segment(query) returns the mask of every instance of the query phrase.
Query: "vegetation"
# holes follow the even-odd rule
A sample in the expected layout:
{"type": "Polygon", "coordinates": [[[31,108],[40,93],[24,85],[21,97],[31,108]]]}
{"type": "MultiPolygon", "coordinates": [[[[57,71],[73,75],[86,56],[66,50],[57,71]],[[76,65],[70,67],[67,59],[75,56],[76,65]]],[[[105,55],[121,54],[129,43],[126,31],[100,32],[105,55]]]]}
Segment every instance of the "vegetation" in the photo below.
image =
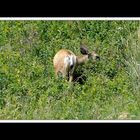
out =
{"type": "Polygon", "coordinates": [[[15,119],[13,120],[22,119],[27,120],[31,119],[38,120],[85,120],[132,119],[140,119],[140,70],[140,21],[0,21],[0,120],[15,119]],[[55,54],[59,49],[64,48],[69,49],[79,56],[80,54],[79,48],[81,41],[88,46],[89,50],[96,50],[101,57],[100,62],[86,64],[76,69],[75,75],[78,74],[77,79],[72,85],[60,78],[58,79],[55,78],[52,60],[55,54]]]}

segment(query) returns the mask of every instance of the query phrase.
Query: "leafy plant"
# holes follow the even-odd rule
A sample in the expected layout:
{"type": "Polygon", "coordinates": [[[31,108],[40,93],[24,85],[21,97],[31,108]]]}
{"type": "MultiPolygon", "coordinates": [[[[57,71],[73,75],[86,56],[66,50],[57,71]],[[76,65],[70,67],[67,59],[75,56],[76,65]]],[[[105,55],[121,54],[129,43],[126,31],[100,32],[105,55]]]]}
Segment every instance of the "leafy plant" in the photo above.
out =
{"type": "Polygon", "coordinates": [[[56,119],[73,119],[77,120],[90,119],[92,120],[97,119],[140,119],[140,114],[139,108],[140,106],[139,97],[140,79],[139,70],[140,52],[139,45],[140,41],[139,36],[139,29],[140,25],[139,21],[80,21],[75,21],[0,21],[0,119],[41,119],[53,120],[56,119]],[[59,49],[64,48],[69,49],[79,56],[80,54],[79,46],[81,42],[87,45],[90,51],[95,50],[100,55],[101,59],[98,63],[89,63],[78,67],[75,72],[75,81],[72,85],[62,79],[55,79],[53,65],[52,61],[55,54],[59,49]]]}

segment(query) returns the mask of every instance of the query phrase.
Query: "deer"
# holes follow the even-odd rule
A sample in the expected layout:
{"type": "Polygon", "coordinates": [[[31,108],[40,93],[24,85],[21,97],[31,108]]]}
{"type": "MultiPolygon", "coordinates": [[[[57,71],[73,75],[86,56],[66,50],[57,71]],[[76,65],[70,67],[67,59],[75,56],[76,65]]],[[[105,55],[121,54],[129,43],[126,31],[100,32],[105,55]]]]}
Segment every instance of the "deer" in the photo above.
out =
{"type": "Polygon", "coordinates": [[[80,51],[82,55],[78,56],[70,50],[66,49],[62,49],[58,51],[55,55],[53,59],[53,63],[55,74],[55,75],[57,78],[59,74],[62,74],[63,78],[66,78],[67,81],[71,82],[73,81],[73,77],[75,69],[78,65],[81,65],[90,61],[100,60],[100,57],[95,51],[89,52],[88,48],[84,45],[80,45],[80,51]]]}

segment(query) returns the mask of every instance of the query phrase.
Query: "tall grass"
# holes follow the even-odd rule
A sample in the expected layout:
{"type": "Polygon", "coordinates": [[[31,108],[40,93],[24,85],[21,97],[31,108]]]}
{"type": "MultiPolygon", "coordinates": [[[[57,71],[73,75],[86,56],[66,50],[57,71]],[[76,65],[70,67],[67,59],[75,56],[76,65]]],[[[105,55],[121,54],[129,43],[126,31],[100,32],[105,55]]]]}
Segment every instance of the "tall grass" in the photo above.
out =
{"type": "Polygon", "coordinates": [[[0,119],[45,119],[49,120],[60,119],[79,119],[83,120],[88,119],[140,119],[139,84],[139,64],[140,60],[139,53],[140,53],[139,46],[140,41],[137,30],[140,25],[139,21],[0,21],[0,99],[0,119]],[[95,50],[101,57],[101,61],[96,63],[89,63],[76,69],[75,73],[79,78],[71,85],[70,85],[62,79],[56,79],[54,76],[54,70],[52,61],[55,54],[59,49],[64,48],[69,49],[78,55],[80,55],[79,46],[81,42],[85,43],[88,47],[90,51],[95,50]]]}
{"type": "Polygon", "coordinates": [[[128,73],[130,77],[132,84],[133,89],[133,93],[138,94],[140,93],[140,31],[139,26],[135,33],[130,35],[126,44],[127,46],[127,55],[126,55],[127,57],[126,62],[128,66],[128,73]]]}

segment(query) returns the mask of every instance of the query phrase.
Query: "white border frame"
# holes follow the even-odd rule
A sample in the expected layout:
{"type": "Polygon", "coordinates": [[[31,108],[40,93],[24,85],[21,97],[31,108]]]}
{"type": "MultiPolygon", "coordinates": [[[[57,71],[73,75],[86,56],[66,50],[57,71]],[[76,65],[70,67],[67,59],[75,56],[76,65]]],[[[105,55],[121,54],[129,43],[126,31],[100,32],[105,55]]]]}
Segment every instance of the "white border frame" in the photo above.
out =
{"type": "Polygon", "coordinates": [[[140,120],[0,120],[0,123],[140,123],[140,120]]]}
{"type": "Polygon", "coordinates": [[[140,20],[140,17],[0,17],[0,20],[62,20],[60,21],[65,20],[140,20]]]}
{"type": "MultiPolygon", "coordinates": [[[[135,21],[135,20],[139,21],[140,19],[140,17],[0,17],[0,21],[17,20],[26,20],[30,21],[35,20],[33,21],[42,20],[49,20],[47,21],[53,20],[57,20],[61,21],[68,20],[110,20],[108,21],[115,20],[131,20],[135,21]]],[[[140,123],[140,120],[0,120],[0,123],[140,123]]]]}

